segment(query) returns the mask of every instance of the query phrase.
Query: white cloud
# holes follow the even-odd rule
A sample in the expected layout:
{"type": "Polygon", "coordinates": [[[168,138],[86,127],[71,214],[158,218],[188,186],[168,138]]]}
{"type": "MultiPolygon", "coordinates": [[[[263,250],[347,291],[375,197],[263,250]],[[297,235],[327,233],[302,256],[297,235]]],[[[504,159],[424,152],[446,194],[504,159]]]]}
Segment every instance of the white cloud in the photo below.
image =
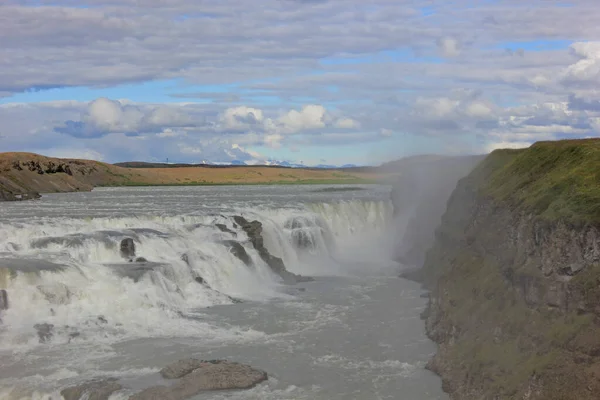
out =
{"type": "Polygon", "coordinates": [[[575,55],[581,59],[568,67],[564,72],[562,78],[563,82],[570,84],[591,84],[597,87],[600,85],[600,42],[579,42],[571,45],[571,49],[574,55],[575,55]]]}
{"type": "Polygon", "coordinates": [[[459,55],[461,51],[460,47],[460,43],[457,39],[450,37],[445,37],[438,40],[438,46],[441,52],[444,57],[455,57],[459,55]]]}
{"type": "Polygon", "coordinates": [[[334,124],[335,128],[346,129],[355,129],[360,127],[360,124],[356,121],[350,118],[341,118],[337,120],[336,120],[334,124]]]}
{"type": "Polygon", "coordinates": [[[277,119],[276,124],[278,132],[289,134],[305,130],[321,129],[326,127],[325,120],[327,116],[326,110],[323,106],[311,104],[303,106],[300,111],[295,110],[291,110],[277,119]]]}
{"type": "Polygon", "coordinates": [[[225,129],[242,130],[251,128],[255,125],[261,123],[264,119],[262,110],[244,106],[240,106],[238,107],[228,108],[220,118],[225,129]]]}

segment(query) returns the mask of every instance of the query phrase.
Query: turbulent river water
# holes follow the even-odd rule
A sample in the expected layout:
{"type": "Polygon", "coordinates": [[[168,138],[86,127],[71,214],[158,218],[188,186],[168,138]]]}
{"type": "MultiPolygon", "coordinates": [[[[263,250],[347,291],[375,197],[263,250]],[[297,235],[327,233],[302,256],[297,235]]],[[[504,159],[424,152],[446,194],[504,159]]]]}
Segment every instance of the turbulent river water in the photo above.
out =
{"type": "Polygon", "coordinates": [[[207,392],[194,399],[390,399],[423,400],[445,399],[439,379],[423,367],[436,348],[426,337],[419,315],[426,305],[418,285],[397,277],[399,265],[391,260],[396,229],[388,186],[354,186],[343,189],[316,186],[291,186],[104,188],[87,193],[53,194],[32,202],[0,203],[0,288],[8,292],[9,308],[0,313],[0,399],[61,399],[61,389],[96,377],[117,377],[127,389],[112,396],[119,400],[160,380],[158,370],[169,362],[182,358],[225,359],[245,363],[269,372],[269,380],[250,390],[235,392],[207,392]],[[314,277],[315,281],[285,285],[249,243],[247,235],[231,218],[237,215],[262,222],[264,245],[272,255],[282,258],[289,272],[314,277]],[[134,240],[137,255],[147,262],[130,262],[121,256],[119,245],[126,237],[134,240]],[[251,259],[250,267],[238,258],[227,241],[238,241],[251,259]],[[53,325],[50,335],[40,338],[43,324],[53,325]]]}

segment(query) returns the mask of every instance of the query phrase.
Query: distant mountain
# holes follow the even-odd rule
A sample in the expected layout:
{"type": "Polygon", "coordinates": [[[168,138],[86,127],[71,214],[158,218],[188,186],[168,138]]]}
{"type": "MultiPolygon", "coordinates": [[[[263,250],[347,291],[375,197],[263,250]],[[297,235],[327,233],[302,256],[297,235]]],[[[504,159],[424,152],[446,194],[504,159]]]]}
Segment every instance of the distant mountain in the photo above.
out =
{"type": "Polygon", "coordinates": [[[161,163],[145,162],[133,161],[116,163],[113,165],[128,168],[178,168],[182,167],[209,166],[215,167],[232,166],[274,166],[290,168],[307,168],[328,169],[351,168],[355,168],[360,167],[354,164],[345,164],[341,166],[337,166],[332,164],[320,164],[312,166],[294,163],[288,161],[270,160],[260,160],[244,161],[235,159],[235,160],[224,162],[212,162],[207,160],[203,160],[196,164],[192,163],[161,163]]]}

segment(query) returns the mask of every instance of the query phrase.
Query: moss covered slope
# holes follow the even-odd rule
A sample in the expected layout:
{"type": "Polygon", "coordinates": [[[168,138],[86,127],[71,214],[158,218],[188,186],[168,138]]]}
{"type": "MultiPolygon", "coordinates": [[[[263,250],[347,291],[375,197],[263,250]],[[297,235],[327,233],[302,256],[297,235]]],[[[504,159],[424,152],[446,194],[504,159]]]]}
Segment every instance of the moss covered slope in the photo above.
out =
{"type": "Polygon", "coordinates": [[[530,210],[537,216],[552,220],[563,219],[585,223],[600,222],[600,140],[595,139],[552,142],[540,142],[525,150],[500,150],[493,153],[482,167],[490,170],[491,174],[490,179],[485,186],[485,191],[501,201],[508,201],[512,206],[530,210]]]}
{"type": "Polygon", "coordinates": [[[429,335],[441,345],[430,367],[442,376],[446,390],[456,399],[517,399],[544,400],[600,398],[600,183],[600,140],[540,142],[525,150],[502,150],[493,152],[470,174],[459,182],[449,201],[433,247],[429,250],[421,276],[432,291],[426,322],[429,335]]]}

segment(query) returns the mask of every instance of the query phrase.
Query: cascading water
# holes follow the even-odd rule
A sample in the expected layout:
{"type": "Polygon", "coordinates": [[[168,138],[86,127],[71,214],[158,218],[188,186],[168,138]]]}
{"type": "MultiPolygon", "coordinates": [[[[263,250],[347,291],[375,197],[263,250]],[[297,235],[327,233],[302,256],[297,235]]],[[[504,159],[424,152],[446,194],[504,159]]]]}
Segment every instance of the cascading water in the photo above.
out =
{"type": "MultiPolygon", "coordinates": [[[[0,348],[38,345],[39,334],[33,326],[44,324],[53,325],[51,340],[57,342],[108,339],[114,337],[189,334],[196,334],[198,322],[186,318],[186,314],[200,308],[242,300],[264,301],[288,296],[282,288],[281,278],[271,270],[249,241],[246,233],[234,221],[231,215],[217,215],[143,216],[131,218],[53,218],[27,222],[3,223],[0,227],[0,288],[6,289],[10,299],[10,308],[2,312],[0,348]],[[120,243],[127,238],[134,240],[136,255],[130,260],[124,259],[119,250],[120,243]],[[238,252],[246,253],[248,260],[244,260],[238,252]]],[[[272,255],[281,258],[289,271],[301,274],[335,274],[340,272],[336,261],[346,240],[381,233],[392,210],[389,202],[356,200],[333,203],[313,203],[295,209],[247,210],[241,212],[247,219],[261,221],[265,246],[272,255]]]]}

